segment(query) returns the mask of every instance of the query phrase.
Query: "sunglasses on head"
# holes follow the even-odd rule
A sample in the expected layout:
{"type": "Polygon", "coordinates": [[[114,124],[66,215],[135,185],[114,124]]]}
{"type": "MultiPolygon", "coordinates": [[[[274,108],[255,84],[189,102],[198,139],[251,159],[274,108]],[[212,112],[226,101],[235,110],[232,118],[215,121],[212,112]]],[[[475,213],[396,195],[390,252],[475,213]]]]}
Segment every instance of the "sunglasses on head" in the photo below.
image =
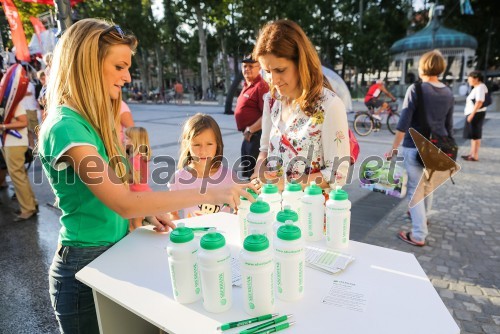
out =
{"type": "Polygon", "coordinates": [[[114,32],[119,34],[122,39],[124,38],[125,34],[121,27],[118,25],[113,25],[104,30],[101,35],[104,35],[108,33],[114,32]]]}

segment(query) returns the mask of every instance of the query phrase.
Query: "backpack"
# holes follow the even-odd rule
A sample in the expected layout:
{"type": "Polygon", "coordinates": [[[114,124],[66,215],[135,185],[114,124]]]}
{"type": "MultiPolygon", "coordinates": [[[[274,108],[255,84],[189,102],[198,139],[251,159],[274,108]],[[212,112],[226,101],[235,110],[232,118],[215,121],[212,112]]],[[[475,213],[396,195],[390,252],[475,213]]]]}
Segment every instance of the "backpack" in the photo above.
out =
{"type": "MultiPolygon", "coordinates": [[[[491,95],[489,91],[485,93],[485,99],[481,108],[487,107],[491,105],[492,103],[491,95]]],[[[476,102],[475,99],[472,99],[473,104],[477,103],[476,102]]]]}

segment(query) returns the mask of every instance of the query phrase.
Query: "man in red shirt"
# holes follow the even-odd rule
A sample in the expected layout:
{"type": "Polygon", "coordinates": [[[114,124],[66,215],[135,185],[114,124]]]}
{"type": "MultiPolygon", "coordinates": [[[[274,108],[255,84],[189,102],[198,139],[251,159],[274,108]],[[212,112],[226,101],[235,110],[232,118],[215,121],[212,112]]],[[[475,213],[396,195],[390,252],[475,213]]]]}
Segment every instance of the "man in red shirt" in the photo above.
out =
{"type": "Polygon", "coordinates": [[[385,101],[379,99],[381,93],[383,93],[390,98],[391,98],[392,102],[396,101],[395,97],[388,91],[384,85],[383,80],[379,80],[372,82],[372,84],[369,88],[364,100],[366,107],[373,107],[375,111],[373,117],[379,120],[381,119],[379,115],[383,110],[387,109],[388,105],[385,101]]]}
{"type": "Polygon", "coordinates": [[[242,61],[242,70],[245,81],[242,91],[238,98],[235,113],[235,118],[238,130],[242,132],[244,138],[241,149],[241,165],[243,168],[242,176],[248,178],[252,175],[259,152],[261,134],[262,118],[264,101],[263,97],[269,90],[269,86],[263,79],[260,74],[260,64],[248,55],[242,61]]]}

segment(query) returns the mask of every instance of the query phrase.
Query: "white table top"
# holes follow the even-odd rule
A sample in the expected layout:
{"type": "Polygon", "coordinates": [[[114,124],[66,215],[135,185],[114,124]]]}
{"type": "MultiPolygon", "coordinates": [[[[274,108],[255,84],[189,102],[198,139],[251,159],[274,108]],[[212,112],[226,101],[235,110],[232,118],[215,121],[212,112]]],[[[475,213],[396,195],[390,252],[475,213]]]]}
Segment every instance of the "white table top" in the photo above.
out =
{"type": "MultiPolygon", "coordinates": [[[[406,333],[424,333],[457,334],[460,330],[413,254],[393,250],[361,243],[350,240],[350,246],[342,252],[353,255],[355,259],[344,272],[333,276],[307,267],[305,273],[305,297],[299,302],[284,302],[276,299],[276,312],[281,314],[294,314],[290,321],[297,321],[286,333],[332,333],[406,333]],[[366,305],[361,312],[322,303],[332,286],[334,279],[356,284],[356,289],[366,300],[366,305]]],[[[180,304],[174,301],[171,286],[166,248],[169,239],[168,234],[155,233],[150,227],[143,227],[133,232],[76,274],[77,279],[124,307],[169,333],[217,333],[216,327],[223,323],[250,318],[243,310],[243,296],[241,288],[233,287],[233,306],[229,311],[219,314],[213,314],[205,311],[201,301],[191,304],[180,304]]],[[[237,257],[240,248],[239,229],[236,215],[219,213],[183,220],[187,226],[214,226],[223,231],[233,256],[237,257]]],[[[325,247],[324,241],[311,244],[325,247]]],[[[224,333],[237,333],[234,329],[224,333]]]]}

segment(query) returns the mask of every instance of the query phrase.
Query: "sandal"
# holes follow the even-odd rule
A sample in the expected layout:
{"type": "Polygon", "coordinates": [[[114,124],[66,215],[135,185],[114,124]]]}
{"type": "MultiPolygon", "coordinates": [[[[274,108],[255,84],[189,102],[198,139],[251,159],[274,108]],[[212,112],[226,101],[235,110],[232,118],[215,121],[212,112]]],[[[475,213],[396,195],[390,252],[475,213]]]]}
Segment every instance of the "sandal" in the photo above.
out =
{"type": "Polygon", "coordinates": [[[472,161],[476,162],[480,160],[476,159],[469,155],[470,156],[463,157],[462,155],[462,158],[466,161],[472,161]]]}
{"type": "Polygon", "coordinates": [[[411,232],[409,232],[401,231],[400,233],[399,231],[398,237],[402,240],[410,244],[415,246],[422,247],[425,245],[425,242],[421,242],[415,241],[411,238],[411,232]]]}

